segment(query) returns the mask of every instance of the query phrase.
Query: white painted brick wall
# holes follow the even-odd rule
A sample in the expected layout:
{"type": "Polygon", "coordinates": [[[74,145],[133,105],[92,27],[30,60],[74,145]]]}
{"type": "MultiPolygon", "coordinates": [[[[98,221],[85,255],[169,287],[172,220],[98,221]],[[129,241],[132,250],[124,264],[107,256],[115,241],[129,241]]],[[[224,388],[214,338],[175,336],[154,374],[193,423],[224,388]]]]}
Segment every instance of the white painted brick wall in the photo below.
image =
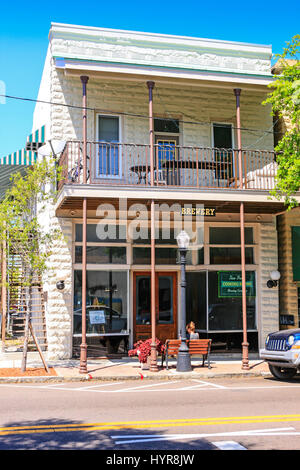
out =
{"type": "MultiPolygon", "coordinates": [[[[67,241],[59,243],[50,259],[52,269],[48,276],[47,283],[48,294],[47,319],[49,350],[49,359],[59,359],[71,357],[72,331],[72,230],[71,220],[57,219],[51,213],[51,223],[60,226],[63,234],[67,237],[67,241]],[[56,281],[64,279],[67,286],[63,292],[56,290],[56,281]]],[[[235,98],[233,90],[223,91],[210,88],[184,87],[179,88],[157,84],[154,90],[154,112],[156,116],[174,117],[187,121],[232,122],[235,126],[235,98]]],[[[88,106],[102,111],[109,110],[118,113],[124,112],[148,115],[148,91],[146,83],[137,83],[113,80],[110,81],[92,78],[88,83],[87,89],[88,97],[88,106]]],[[[278,329],[278,289],[267,289],[266,284],[269,277],[269,270],[277,268],[277,247],[276,228],[274,224],[261,224],[261,242],[259,247],[261,267],[261,295],[259,308],[260,312],[260,345],[263,344],[266,333],[278,329]]],[[[82,139],[82,110],[52,105],[51,110],[51,128],[47,132],[47,137],[64,140],[82,139]]],[[[56,70],[52,63],[49,87],[52,101],[71,104],[77,106],[82,106],[82,87],[80,78],[66,76],[60,71],[56,70]]],[[[244,91],[241,96],[241,115],[242,127],[269,129],[272,125],[272,118],[269,114],[269,109],[261,106],[264,95],[256,92],[244,91]]],[[[132,116],[123,116],[122,121],[122,142],[149,144],[148,120],[132,116]]],[[[181,145],[211,146],[211,127],[207,125],[195,125],[187,123],[181,124],[181,145]]],[[[265,149],[273,149],[273,135],[253,132],[242,132],[243,146],[265,149]]],[[[96,111],[88,111],[88,140],[95,140],[96,111]]]]}
{"type": "MultiPolygon", "coordinates": [[[[181,87],[168,86],[157,83],[154,89],[153,98],[154,115],[162,117],[176,117],[185,122],[181,126],[182,130],[181,145],[210,147],[212,143],[211,126],[206,124],[198,125],[190,124],[191,121],[200,122],[229,122],[236,126],[235,96],[232,90],[222,90],[213,88],[181,87]]],[[[87,84],[88,107],[104,111],[110,111],[116,113],[130,113],[148,116],[148,90],[146,84],[113,80],[109,81],[95,78],[91,78],[87,84]]],[[[241,126],[244,128],[272,130],[272,118],[270,114],[270,108],[260,105],[266,95],[251,91],[242,91],[241,98],[241,126]]],[[[80,109],[52,106],[51,125],[51,137],[59,139],[82,139],[82,113],[80,109]]],[[[52,66],[52,101],[72,104],[76,106],[82,106],[82,87],[80,78],[67,76],[52,66]]],[[[149,144],[148,119],[131,116],[122,116],[123,142],[149,144]]],[[[242,145],[249,148],[273,150],[273,136],[271,132],[265,134],[255,131],[242,131],[242,145]]],[[[96,140],[96,111],[88,110],[88,140],[96,140]]]]}
{"type": "Polygon", "coordinates": [[[273,224],[264,223],[260,224],[259,263],[260,261],[260,309],[259,328],[260,332],[259,339],[260,347],[263,347],[265,339],[268,333],[276,331],[279,329],[279,291],[278,287],[270,289],[266,286],[267,282],[270,278],[270,271],[274,270],[278,270],[278,256],[277,233],[275,220],[275,216],[273,224]]]}
{"type": "Polygon", "coordinates": [[[46,317],[48,348],[48,359],[53,360],[70,358],[72,355],[72,337],[73,307],[72,286],[73,282],[72,259],[72,219],[55,218],[53,208],[49,213],[49,218],[47,222],[45,219],[45,225],[50,224],[52,228],[56,228],[60,230],[62,237],[54,242],[51,255],[48,260],[48,270],[45,276],[44,283],[44,291],[48,292],[48,300],[46,306],[46,317]],[[62,292],[56,288],[56,283],[61,280],[65,280],[65,288],[62,292]]]}

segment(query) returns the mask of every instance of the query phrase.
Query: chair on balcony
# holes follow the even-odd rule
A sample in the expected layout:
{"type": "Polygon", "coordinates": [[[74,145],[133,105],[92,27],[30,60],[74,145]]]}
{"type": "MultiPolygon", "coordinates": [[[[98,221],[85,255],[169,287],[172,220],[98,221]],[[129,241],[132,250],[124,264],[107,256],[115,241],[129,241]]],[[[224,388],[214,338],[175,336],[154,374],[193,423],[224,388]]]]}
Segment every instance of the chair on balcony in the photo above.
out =
{"type": "MultiPolygon", "coordinates": [[[[271,190],[275,188],[275,178],[278,168],[278,164],[274,161],[261,168],[251,171],[247,173],[246,177],[243,178],[243,189],[271,190]]],[[[230,187],[235,187],[239,188],[240,182],[238,176],[236,180],[230,184],[230,187]]]]}
{"type": "Polygon", "coordinates": [[[265,190],[270,190],[274,189],[275,185],[275,178],[277,171],[278,167],[277,163],[274,161],[267,165],[262,168],[251,171],[251,172],[247,173],[246,188],[252,189],[265,190]]]}
{"type": "MultiPolygon", "coordinates": [[[[165,170],[159,169],[155,169],[154,172],[154,184],[161,185],[166,185],[167,183],[165,177],[165,170]]],[[[151,184],[151,175],[149,171],[148,176],[148,183],[151,184]]]]}

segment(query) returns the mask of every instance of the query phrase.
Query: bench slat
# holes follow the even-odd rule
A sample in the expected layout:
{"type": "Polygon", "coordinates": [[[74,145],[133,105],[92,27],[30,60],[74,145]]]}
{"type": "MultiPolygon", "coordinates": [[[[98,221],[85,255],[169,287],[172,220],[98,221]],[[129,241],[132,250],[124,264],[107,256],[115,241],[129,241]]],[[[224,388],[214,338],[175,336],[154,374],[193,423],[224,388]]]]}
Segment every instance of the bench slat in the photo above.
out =
{"type": "MultiPolygon", "coordinates": [[[[203,356],[203,366],[205,358],[209,359],[208,360],[208,367],[211,368],[210,365],[209,355],[212,341],[211,339],[195,339],[191,340],[186,340],[189,347],[189,351],[190,355],[195,355],[199,354],[203,356]]],[[[168,365],[168,356],[174,356],[178,355],[178,351],[182,340],[176,340],[166,340],[165,344],[166,348],[165,352],[161,359],[165,357],[168,365]]]]}

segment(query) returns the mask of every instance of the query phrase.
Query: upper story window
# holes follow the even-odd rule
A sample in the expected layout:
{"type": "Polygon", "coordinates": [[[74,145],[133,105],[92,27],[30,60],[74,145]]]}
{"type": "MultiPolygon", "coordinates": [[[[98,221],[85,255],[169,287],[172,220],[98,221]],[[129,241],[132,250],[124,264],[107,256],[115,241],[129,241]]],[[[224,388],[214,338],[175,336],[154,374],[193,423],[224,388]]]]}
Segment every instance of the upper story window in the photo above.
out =
{"type": "Polygon", "coordinates": [[[215,161],[219,163],[215,171],[215,176],[217,180],[230,180],[234,175],[233,153],[232,150],[233,146],[232,125],[230,124],[217,123],[213,123],[213,140],[212,144],[215,149],[221,149],[214,151],[215,155],[214,154],[215,161]]]}
{"type": "Polygon", "coordinates": [[[120,175],[121,164],[120,159],[121,153],[120,148],[120,120],[119,116],[110,116],[98,115],[97,120],[97,134],[99,145],[96,171],[98,177],[119,177],[120,175]]]}
{"type": "Polygon", "coordinates": [[[213,126],[213,147],[223,149],[232,149],[233,145],[232,132],[232,124],[214,123],[213,126]]]}

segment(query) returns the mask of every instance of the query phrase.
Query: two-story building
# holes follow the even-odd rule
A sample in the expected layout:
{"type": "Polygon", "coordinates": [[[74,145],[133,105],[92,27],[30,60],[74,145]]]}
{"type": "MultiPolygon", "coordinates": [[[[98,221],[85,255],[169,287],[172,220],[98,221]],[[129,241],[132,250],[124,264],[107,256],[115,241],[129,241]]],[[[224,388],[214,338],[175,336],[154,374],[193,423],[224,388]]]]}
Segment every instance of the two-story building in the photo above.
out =
{"type": "Polygon", "coordinates": [[[223,346],[230,351],[241,350],[241,343],[249,342],[249,351],[257,351],[267,333],[279,328],[279,304],[278,287],[267,288],[270,272],[278,269],[278,250],[276,215],[284,210],[283,204],[268,197],[273,186],[276,166],[270,108],[261,104],[268,92],[267,86],[272,80],[270,46],[51,23],[49,45],[33,120],[33,131],[45,126],[46,140],[65,142],[64,150],[58,157],[58,165],[62,167],[63,177],[58,186],[58,199],[44,224],[56,224],[65,237],[56,247],[44,285],[47,296],[47,329],[50,358],[67,358],[78,354],[82,339],[82,310],[87,323],[83,325],[89,354],[99,355],[102,347],[108,344],[111,352],[121,349],[128,338],[130,345],[138,339],[156,336],[160,339],[175,338],[180,334],[180,273],[176,235],[183,227],[191,237],[186,266],[186,320],[194,321],[201,337],[212,337],[215,352],[223,346]]]}

